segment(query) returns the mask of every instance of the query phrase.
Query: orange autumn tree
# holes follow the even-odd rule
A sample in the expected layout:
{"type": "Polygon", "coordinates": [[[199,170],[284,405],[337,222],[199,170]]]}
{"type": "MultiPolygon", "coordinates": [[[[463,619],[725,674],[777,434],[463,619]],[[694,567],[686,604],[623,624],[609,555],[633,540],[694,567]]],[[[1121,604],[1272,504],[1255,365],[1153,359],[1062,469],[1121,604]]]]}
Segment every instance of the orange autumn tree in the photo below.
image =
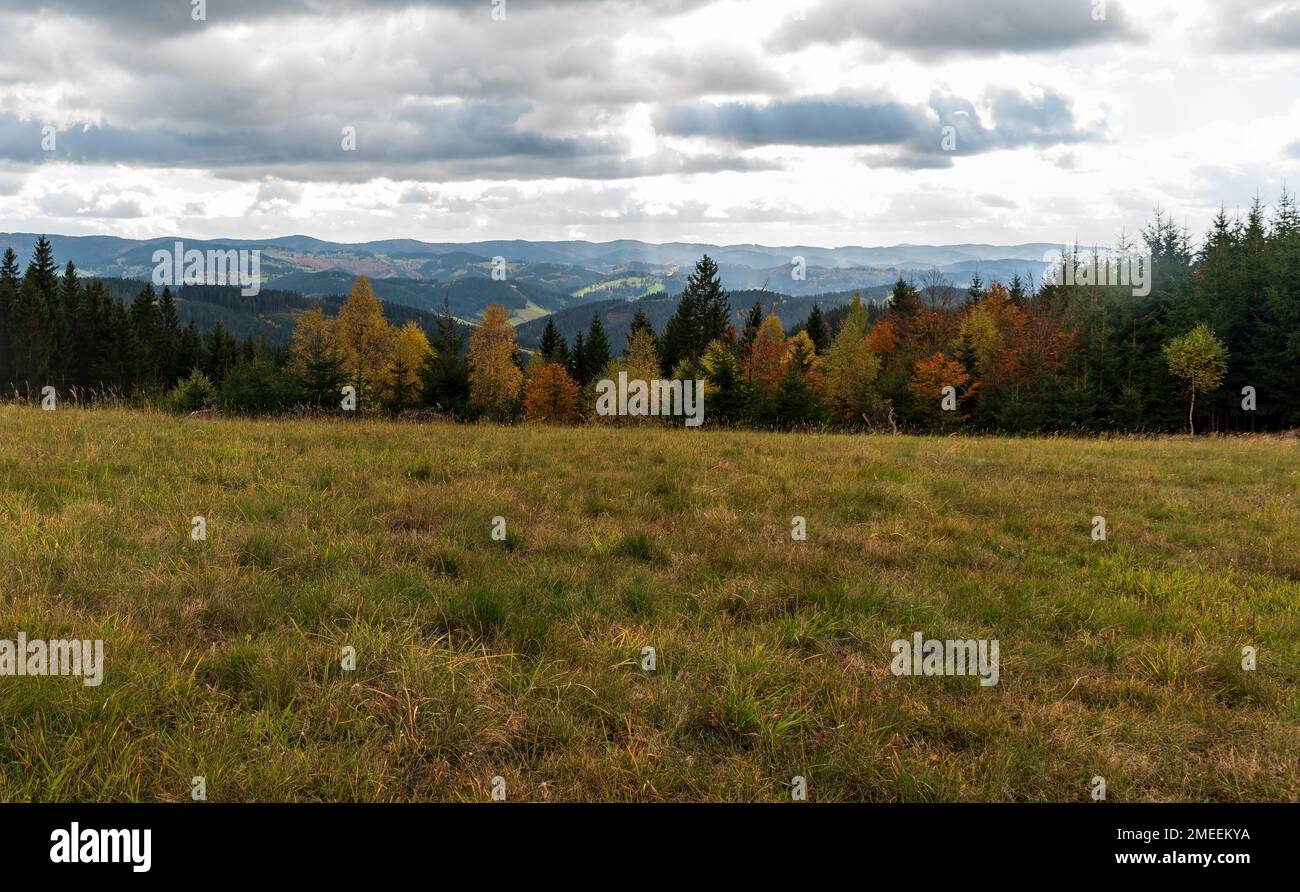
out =
{"type": "Polygon", "coordinates": [[[978,386],[962,364],[940,352],[918,361],[914,367],[908,387],[914,400],[918,415],[936,427],[954,426],[968,416],[963,415],[963,404],[971,398],[978,386]],[[955,389],[953,406],[951,410],[944,408],[946,386],[955,389]]]}
{"type": "Polygon", "coordinates": [[[523,403],[525,418],[530,421],[557,423],[573,423],[580,420],[580,387],[569,375],[562,364],[550,361],[529,378],[525,386],[523,403]]]}
{"type": "Polygon", "coordinates": [[[515,410],[523,374],[515,363],[516,345],[515,331],[509,322],[506,308],[493,303],[484,310],[482,321],[470,337],[468,351],[470,395],[470,403],[490,417],[500,420],[508,417],[515,410]]]}
{"type": "Polygon", "coordinates": [[[785,338],[783,328],[778,317],[774,314],[768,316],[763,322],[752,346],[747,372],[750,383],[770,393],[776,389],[784,373],[790,348],[785,338]]]}
{"type": "Polygon", "coordinates": [[[897,325],[894,320],[886,317],[877,321],[867,334],[866,339],[867,346],[871,353],[878,357],[888,356],[894,352],[898,345],[897,325]]]}

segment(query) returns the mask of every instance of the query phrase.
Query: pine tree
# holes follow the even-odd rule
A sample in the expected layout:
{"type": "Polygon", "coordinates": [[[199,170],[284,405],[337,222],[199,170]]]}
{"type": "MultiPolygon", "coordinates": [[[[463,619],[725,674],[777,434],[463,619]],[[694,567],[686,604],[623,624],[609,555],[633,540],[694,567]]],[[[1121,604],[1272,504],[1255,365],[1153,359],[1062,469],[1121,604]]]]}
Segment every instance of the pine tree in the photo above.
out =
{"type": "Polygon", "coordinates": [[[788,356],[783,375],[773,395],[773,404],[776,417],[785,424],[809,423],[823,420],[825,413],[818,394],[821,381],[821,372],[811,339],[806,332],[801,331],[790,339],[788,356]]]}
{"type": "Polygon", "coordinates": [[[215,385],[221,385],[238,361],[238,344],[219,320],[204,337],[203,354],[200,364],[201,369],[215,385]]]}
{"type": "Polygon", "coordinates": [[[632,342],[638,332],[646,332],[657,345],[658,340],[657,335],[648,317],[645,313],[643,308],[638,307],[631,323],[627,337],[627,347],[624,351],[625,356],[630,349],[632,342]]]}
{"type": "Polygon", "coordinates": [[[202,354],[202,340],[197,326],[192,320],[180,333],[178,341],[177,358],[176,365],[178,378],[188,379],[190,375],[199,365],[202,354]]]}
{"type": "Polygon", "coordinates": [[[805,328],[817,354],[821,355],[825,353],[830,341],[829,329],[826,324],[821,309],[815,301],[805,324],[805,328]]]}
{"type": "Polygon", "coordinates": [[[1018,272],[1013,275],[1007,292],[1009,300],[1018,305],[1023,303],[1026,298],[1026,287],[1018,272]]]}
{"type": "Polygon", "coordinates": [[[679,300],[675,311],[666,326],[663,341],[664,365],[668,368],[674,368],[684,360],[698,361],[712,340],[722,339],[729,343],[733,336],[730,320],[729,296],[722,286],[716,263],[706,254],[697,263],[679,300]]]}
{"type": "Polygon", "coordinates": [[[560,333],[552,315],[548,317],[547,322],[540,340],[539,354],[547,362],[556,362],[566,366],[568,362],[568,349],[564,338],[560,333]]]}
{"type": "Polygon", "coordinates": [[[469,368],[465,353],[465,339],[451,313],[445,297],[443,314],[438,318],[436,332],[431,344],[433,355],[426,360],[422,375],[424,386],[424,402],[441,412],[459,416],[468,413],[469,387],[469,368]]]}
{"type": "Polygon", "coordinates": [[[12,248],[6,248],[0,263],[0,389],[7,390],[14,379],[14,364],[12,336],[14,321],[14,311],[20,285],[17,255],[12,248]]]}
{"type": "Polygon", "coordinates": [[[291,373],[295,375],[304,397],[311,405],[322,407],[339,405],[345,375],[342,357],[337,348],[332,332],[330,321],[319,308],[312,308],[300,314],[292,339],[290,366],[291,373]]]}
{"type": "Polygon", "coordinates": [[[568,368],[569,374],[582,385],[586,383],[591,373],[588,369],[588,352],[584,333],[579,331],[575,336],[572,350],[569,355],[568,368]]]}
{"type": "Polygon", "coordinates": [[[53,346],[48,304],[34,276],[28,275],[23,278],[12,312],[12,336],[14,375],[15,384],[26,393],[37,392],[49,383],[48,376],[53,346]]]}
{"type": "Polygon", "coordinates": [[[140,384],[158,382],[162,380],[159,352],[160,319],[155,295],[151,283],[146,283],[145,287],[138,293],[130,308],[130,317],[132,322],[139,351],[137,372],[140,384]]]}
{"type": "Polygon", "coordinates": [[[706,391],[706,417],[711,421],[734,423],[740,421],[749,399],[747,383],[739,360],[733,350],[718,339],[707,348],[701,362],[705,373],[706,391]]]}
{"type": "Polygon", "coordinates": [[[179,381],[183,374],[179,362],[180,341],[181,333],[178,315],[173,296],[169,287],[165,286],[158,302],[158,340],[156,349],[159,360],[159,367],[164,385],[169,389],[179,381]]]}
{"type": "Polygon", "coordinates": [[[608,364],[611,358],[611,351],[609,341],[598,313],[593,316],[587,335],[585,346],[586,355],[584,361],[585,376],[579,380],[584,386],[604,369],[608,364]]]}

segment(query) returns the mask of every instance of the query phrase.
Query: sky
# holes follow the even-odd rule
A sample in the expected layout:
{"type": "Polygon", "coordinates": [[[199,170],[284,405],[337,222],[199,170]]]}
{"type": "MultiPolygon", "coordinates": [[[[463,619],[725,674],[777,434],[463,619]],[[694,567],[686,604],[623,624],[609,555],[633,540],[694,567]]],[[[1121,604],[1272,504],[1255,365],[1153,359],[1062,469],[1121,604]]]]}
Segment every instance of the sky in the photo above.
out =
{"type": "Polygon", "coordinates": [[[1040,242],[1108,245],[1141,229],[1159,206],[1198,238],[1222,204],[1231,212],[1300,188],[1300,0],[747,0],[367,0],[0,0],[5,49],[0,55],[0,231],[206,238],[305,235],[346,242],[405,237],[431,241],[613,239],[817,246],[1040,242]]]}

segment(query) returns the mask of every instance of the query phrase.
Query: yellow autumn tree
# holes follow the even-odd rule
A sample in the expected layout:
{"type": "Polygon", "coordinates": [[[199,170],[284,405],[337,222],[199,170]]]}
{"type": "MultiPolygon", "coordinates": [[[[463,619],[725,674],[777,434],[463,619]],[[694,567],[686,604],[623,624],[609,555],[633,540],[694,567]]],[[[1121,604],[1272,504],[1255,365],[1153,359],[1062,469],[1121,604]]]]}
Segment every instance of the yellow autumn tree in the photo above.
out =
{"type": "Polygon", "coordinates": [[[410,320],[398,331],[391,361],[385,400],[395,409],[409,408],[420,404],[423,390],[422,370],[427,360],[435,355],[424,332],[416,322],[410,320]]]}
{"type": "MultiPolygon", "coordinates": [[[[628,381],[641,380],[649,382],[660,378],[662,373],[658,354],[653,335],[644,329],[638,329],[631,333],[626,353],[622,356],[611,359],[584,391],[583,403],[589,412],[594,412],[596,397],[596,386],[599,380],[607,379],[617,384],[620,372],[626,372],[628,381]]],[[[597,414],[592,416],[594,420],[600,423],[638,426],[661,423],[659,418],[652,416],[601,416],[597,414]]]]}
{"type": "Polygon", "coordinates": [[[358,276],[347,300],[333,324],[333,338],[336,349],[342,359],[344,372],[362,399],[372,399],[382,394],[389,384],[390,364],[397,336],[384,317],[381,304],[366,276],[358,276]]]}
{"type": "Polygon", "coordinates": [[[527,420],[556,423],[573,423],[580,419],[579,405],[580,387],[569,375],[562,364],[550,361],[529,377],[524,396],[524,412],[527,420]]]}
{"type": "Polygon", "coordinates": [[[485,309],[482,320],[470,337],[468,352],[471,405],[493,418],[500,419],[508,417],[513,411],[519,397],[522,373],[515,363],[516,345],[515,331],[509,322],[506,308],[493,304],[485,309]]]}
{"type": "Polygon", "coordinates": [[[881,363],[873,349],[872,335],[879,327],[869,329],[866,312],[856,296],[849,312],[825,357],[824,366],[825,380],[824,395],[834,416],[841,420],[857,422],[862,415],[875,407],[877,401],[872,385],[879,374],[881,363]]]}
{"type": "Polygon", "coordinates": [[[333,336],[331,322],[318,307],[299,314],[297,325],[293,334],[289,367],[302,384],[310,404],[321,406],[337,402],[340,398],[340,388],[344,380],[343,361],[336,348],[333,336]]]}

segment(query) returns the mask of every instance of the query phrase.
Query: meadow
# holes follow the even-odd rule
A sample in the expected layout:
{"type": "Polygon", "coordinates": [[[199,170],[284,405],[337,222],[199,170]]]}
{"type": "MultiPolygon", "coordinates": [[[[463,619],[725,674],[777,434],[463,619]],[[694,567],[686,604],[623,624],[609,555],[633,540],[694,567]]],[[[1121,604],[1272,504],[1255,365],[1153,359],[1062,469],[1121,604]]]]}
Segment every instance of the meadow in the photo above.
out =
{"type": "Polygon", "coordinates": [[[0,406],[0,637],[104,639],[104,683],[92,688],[71,677],[0,677],[0,800],[189,800],[197,776],[210,800],[489,800],[497,776],[511,801],[789,801],[793,777],[805,777],[809,801],[1088,801],[1100,775],[1111,801],[1300,800],[1300,441],[1293,437],[1076,439],[877,436],[636,428],[419,424],[388,421],[178,417],[151,411],[0,406]],[[899,677],[890,672],[892,640],[925,637],[1000,641],[1000,683],[985,688],[973,677],[899,677]],[[792,517],[806,518],[807,540],[792,540],[792,517]],[[193,517],[206,518],[206,541],[191,538],[193,517]],[[1244,646],[1256,647],[1257,669],[1241,668],[1244,646]],[[1094,516],[1106,518],[1106,540],[1092,538],[1094,516]]]}

